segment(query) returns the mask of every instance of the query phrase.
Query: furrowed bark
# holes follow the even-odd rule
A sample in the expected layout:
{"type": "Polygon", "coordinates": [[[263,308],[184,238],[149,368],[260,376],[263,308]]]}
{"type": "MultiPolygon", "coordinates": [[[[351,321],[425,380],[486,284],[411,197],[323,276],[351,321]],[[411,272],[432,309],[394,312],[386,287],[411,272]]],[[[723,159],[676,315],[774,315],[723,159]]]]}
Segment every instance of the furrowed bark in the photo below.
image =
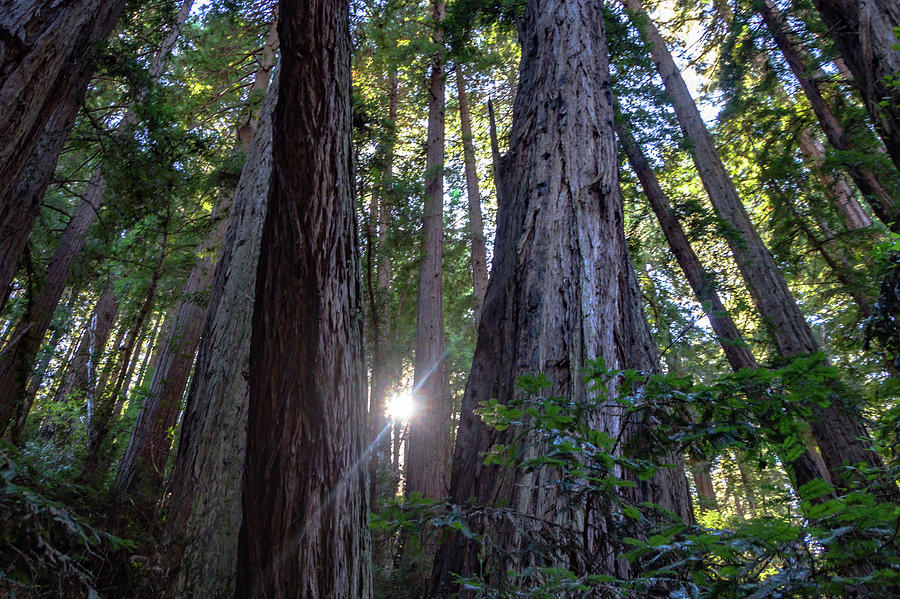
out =
{"type": "Polygon", "coordinates": [[[57,2],[50,0],[4,1],[0,14],[0,139],[4,140],[0,147],[0,214],[5,223],[10,210],[30,212],[31,206],[21,204],[14,194],[22,182],[22,175],[40,137],[62,101],[79,105],[85,92],[84,71],[92,69],[96,47],[107,39],[125,6],[125,0],[83,0],[79,2],[57,2]],[[70,96],[73,87],[80,87],[80,98],[70,96]]]}
{"type": "MultiPolygon", "coordinates": [[[[567,510],[568,498],[554,481],[559,474],[549,467],[532,473],[482,464],[483,453],[495,444],[511,441],[511,429],[500,432],[483,424],[472,410],[492,397],[505,404],[517,396],[516,381],[520,375],[546,374],[552,385],[545,393],[578,402],[593,396],[581,371],[589,359],[602,358],[609,368],[655,370],[656,356],[625,242],[602,5],[586,0],[528,1],[521,29],[522,52],[509,152],[497,172],[499,209],[493,262],[471,372],[465,392],[451,478],[451,498],[454,503],[499,504],[518,514],[554,523],[577,538],[585,547],[562,564],[576,572],[611,573],[628,578],[630,565],[618,559],[604,530],[608,506],[598,495],[586,498],[590,508],[567,510]]],[[[454,592],[451,574],[483,574],[490,580],[502,580],[507,569],[528,565],[491,557],[480,563],[476,545],[457,537],[440,547],[433,572],[432,593],[443,598],[454,592]]],[[[656,501],[688,520],[692,519],[690,493],[678,458],[672,458],[675,466],[635,489],[631,501],[656,501]]],[[[633,439],[638,430],[613,407],[589,424],[608,434],[633,439]]],[[[506,551],[524,550],[532,540],[501,524],[484,523],[493,544],[506,551]]],[[[531,445],[528,456],[542,450],[531,445]]]]}
{"type": "MultiPolygon", "coordinates": [[[[406,463],[406,494],[419,493],[425,497],[436,499],[443,498],[447,492],[447,465],[449,438],[448,422],[450,410],[445,381],[445,368],[442,271],[443,241],[443,174],[445,154],[445,69],[442,54],[438,50],[431,57],[430,74],[428,129],[426,160],[423,230],[424,234],[422,257],[419,266],[414,384],[416,411],[409,422],[409,452],[406,463]]],[[[445,8],[443,0],[432,0],[433,40],[439,45],[443,38],[442,30],[445,8]]]]}
{"type": "Polygon", "coordinates": [[[349,5],[342,0],[286,0],[280,4],[279,31],[282,55],[279,95],[274,114],[273,166],[268,209],[262,235],[251,338],[247,448],[243,493],[243,520],[239,537],[237,592],[240,597],[366,599],[371,598],[370,547],[367,525],[365,365],[363,351],[363,313],[352,164],[349,5]]]}
{"type": "Polygon", "coordinates": [[[896,167],[900,170],[900,87],[890,84],[900,71],[900,51],[896,47],[898,41],[893,30],[900,22],[900,5],[892,0],[812,0],[836,45],[853,76],[872,121],[896,167]]]}
{"type": "Polygon", "coordinates": [[[172,549],[169,562],[176,574],[172,577],[171,595],[178,597],[234,597],[237,562],[237,539],[242,520],[241,491],[247,436],[248,372],[253,293],[259,256],[261,232],[267,208],[272,170],[272,115],[278,94],[278,70],[276,66],[261,112],[255,135],[235,193],[226,233],[215,272],[195,368],[182,421],[179,446],[169,488],[168,532],[172,549]]]}

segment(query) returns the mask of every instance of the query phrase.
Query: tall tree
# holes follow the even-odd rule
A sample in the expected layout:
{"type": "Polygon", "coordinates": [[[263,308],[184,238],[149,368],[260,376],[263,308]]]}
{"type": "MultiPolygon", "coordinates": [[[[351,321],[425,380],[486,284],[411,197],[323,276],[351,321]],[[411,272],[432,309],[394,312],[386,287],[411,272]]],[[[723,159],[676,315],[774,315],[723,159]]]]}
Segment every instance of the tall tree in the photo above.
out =
{"type": "Polygon", "coordinates": [[[171,446],[170,431],[176,424],[202,329],[213,277],[216,251],[224,235],[229,206],[216,205],[211,216],[215,224],[186,283],[172,323],[153,372],[148,394],[143,403],[126,450],[120,462],[116,480],[116,489],[119,494],[127,493],[136,476],[151,500],[157,500],[171,446]]]}
{"type": "Polygon", "coordinates": [[[273,169],[268,209],[262,235],[252,328],[249,376],[250,393],[242,524],[239,538],[237,595],[248,597],[323,597],[368,599],[372,594],[368,529],[366,472],[363,461],[366,433],[366,402],[362,328],[362,302],[352,167],[351,126],[349,4],[342,0],[285,0],[280,5],[278,31],[282,52],[279,94],[273,120],[273,169]]]}
{"type": "MultiPolygon", "coordinates": [[[[842,125],[822,94],[819,83],[811,71],[811,65],[808,56],[800,43],[790,35],[783,15],[771,0],[764,0],[760,5],[761,14],[786,62],[799,83],[813,110],[830,144],[837,150],[845,152],[854,150],[854,144],[845,133],[842,125]]],[[[899,228],[898,217],[898,209],[891,195],[879,178],[866,166],[858,164],[848,164],[848,171],[865,198],[870,202],[876,215],[888,226],[899,228]]],[[[900,69],[900,60],[896,63],[900,69]]]]}
{"type": "Polygon", "coordinates": [[[812,0],[851,73],[874,125],[883,140],[888,153],[900,171],[900,86],[895,85],[897,74],[900,70],[900,51],[895,29],[900,23],[900,6],[895,0],[812,0]]]}
{"type": "MultiPolygon", "coordinates": [[[[640,0],[622,0],[625,7],[640,18],[642,31],[649,45],[651,54],[673,105],[679,124],[692,145],[692,157],[709,199],[718,215],[730,228],[727,239],[742,276],[769,331],[780,354],[787,358],[819,352],[820,347],[793,296],[784,277],[754,226],[720,157],[713,138],[706,126],[665,41],[642,7],[640,0]]],[[[845,464],[880,466],[882,461],[872,449],[868,433],[851,401],[840,392],[836,392],[830,405],[819,410],[811,422],[812,430],[828,469],[830,479],[838,483],[844,479],[843,474],[845,464]]]]}
{"type": "Polygon", "coordinates": [[[463,147],[469,214],[469,229],[471,240],[471,258],[473,285],[475,300],[475,315],[476,327],[479,320],[488,280],[486,257],[486,247],[482,214],[481,198],[478,183],[476,159],[466,84],[461,65],[457,62],[455,66],[456,81],[459,103],[460,124],[463,147]]]}
{"type": "Polygon", "coordinates": [[[442,498],[447,494],[447,453],[449,442],[448,422],[450,410],[445,378],[445,352],[442,275],[443,237],[443,187],[445,148],[445,70],[442,45],[443,39],[442,25],[445,15],[444,0],[431,0],[432,34],[435,50],[431,57],[425,181],[425,197],[423,221],[423,248],[419,268],[414,386],[417,401],[416,412],[410,421],[406,489],[407,493],[419,493],[428,498],[442,498]]]}
{"type": "MultiPolygon", "coordinates": [[[[529,0],[520,27],[522,50],[510,145],[497,173],[499,208],[492,272],[487,290],[473,363],[463,401],[451,480],[451,501],[462,505],[472,501],[510,506],[518,513],[552,523],[577,534],[590,554],[599,556],[590,569],[628,577],[627,564],[615,559],[599,513],[606,509],[560,509],[566,499],[551,467],[531,473],[482,464],[483,453],[495,444],[510,442],[512,432],[488,428],[473,411],[492,397],[505,404],[516,396],[516,380],[522,375],[546,374],[551,384],[546,393],[576,402],[588,401],[592,394],[581,372],[589,359],[602,358],[610,368],[655,369],[656,356],[625,242],[618,176],[605,32],[601,4],[584,0],[529,0]]],[[[446,596],[452,592],[451,574],[503,576],[509,563],[478,563],[477,547],[459,538],[443,545],[436,559],[432,582],[437,595],[446,596]]],[[[635,499],[659,503],[690,520],[690,499],[683,471],[676,467],[658,475],[635,499]]],[[[610,435],[633,430],[616,410],[608,410],[589,424],[610,435]]],[[[508,552],[523,549],[530,541],[507,529],[493,533],[492,541],[508,552]]],[[[569,563],[569,569],[588,569],[587,564],[569,563]]]]}
{"type": "Polygon", "coordinates": [[[276,66],[266,96],[232,204],[226,233],[215,272],[193,377],[182,420],[179,447],[171,479],[168,520],[172,551],[169,562],[176,573],[171,582],[171,591],[178,596],[234,597],[237,563],[237,539],[242,520],[241,491],[247,440],[248,382],[245,375],[249,362],[252,312],[245,307],[251,302],[260,249],[260,239],[268,201],[272,170],[272,116],[278,95],[278,70],[276,66]],[[216,552],[207,551],[210,546],[218,547],[216,552]]]}
{"type": "Polygon", "coordinates": [[[32,207],[19,203],[15,194],[26,165],[47,124],[62,101],[79,105],[82,101],[69,95],[72,86],[79,87],[82,98],[85,91],[84,69],[94,61],[96,46],[106,40],[126,5],[126,0],[80,0],[76,2],[61,3],[50,0],[27,0],[23,2],[12,0],[0,4],[0,28],[4,33],[0,43],[0,139],[5,140],[0,149],[0,223],[21,211],[30,211],[32,207]]]}

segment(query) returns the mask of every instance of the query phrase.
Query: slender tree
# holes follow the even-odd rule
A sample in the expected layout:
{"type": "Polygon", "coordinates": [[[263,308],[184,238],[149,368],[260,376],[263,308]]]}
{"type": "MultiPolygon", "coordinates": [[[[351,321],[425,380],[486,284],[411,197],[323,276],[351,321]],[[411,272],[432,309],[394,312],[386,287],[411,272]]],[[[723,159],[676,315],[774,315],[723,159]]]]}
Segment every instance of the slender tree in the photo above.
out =
{"type": "MultiPolygon", "coordinates": [[[[649,45],[651,54],[673,105],[679,124],[692,145],[692,157],[708,196],[717,214],[730,228],[727,239],[742,276],[769,331],[780,354],[787,358],[819,352],[820,347],[789,289],[781,272],[750,219],[716,148],[715,143],[700,114],[663,38],[644,10],[639,0],[622,0],[625,7],[640,18],[642,31],[649,45]]],[[[829,478],[838,484],[842,480],[845,464],[881,466],[881,460],[871,447],[871,441],[856,409],[844,394],[836,390],[829,406],[820,409],[811,422],[813,433],[829,472],[829,478]]]]}
{"type": "Polygon", "coordinates": [[[322,597],[365,599],[371,596],[370,551],[367,524],[367,489],[364,462],[366,401],[362,329],[362,304],[352,165],[351,132],[349,4],[341,0],[282,1],[278,29],[282,53],[279,95],[273,119],[273,174],[261,245],[251,337],[247,447],[243,494],[243,520],[239,537],[237,595],[244,597],[322,597]]]}
{"type": "Polygon", "coordinates": [[[417,410],[410,422],[406,489],[407,493],[419,493],[428,498],[443,498],[447,491],[447,453],[449,442],[448,420],[450,411],[445,378],[445,369],[442,267],[443,245],[443,175],[445,151],[445,69],[441,45],[443,40],[442,25],[445,14],[444,0],[431,0],[433,41],[437,47],[431,57],[425,183],[425,198],[423,222],[424,241],[419,273],[414,383],[417,410]]]}

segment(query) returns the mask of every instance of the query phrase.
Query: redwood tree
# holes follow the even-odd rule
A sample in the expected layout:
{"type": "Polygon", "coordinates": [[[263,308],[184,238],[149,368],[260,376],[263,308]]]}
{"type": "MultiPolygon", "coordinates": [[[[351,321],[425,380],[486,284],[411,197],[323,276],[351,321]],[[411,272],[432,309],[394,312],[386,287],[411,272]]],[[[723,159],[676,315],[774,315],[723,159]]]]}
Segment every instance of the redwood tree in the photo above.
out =
{"type": "Polygon", "coordinates": [[[370,552],[367,524],[366,470],[362,459],[366,436],[366,406],[362,328],[363,318],[352,167],[351,126],[349,5],[342,0],[282,1],[278,27],[282,56],[279,93],[273,121],[273,169],[268,209],[262,235],[252,327],[249,375],[250,393],[246,461],[243,492],[243,520],[239,536],[237,595],[244,597],[322,597],[366,599],[371,595],[370,552]]]}
{"type": "MultiPolygon", "coordinates": [[[[545,374],[551,383],[547,393],[577,403],[593,397],[581,371],[589,359],[602,358],[610,368],[653,370],[657,360],[625,242],[602,5],[588,0],[529,0],[520,29],[522,44],[519,86],[515,101],[509,152],[501,161],[497,172],[499,208],[492,274],[485,298],[471,373],[465,392],[451,478],[451,501],[463,505],[472,500],[512,507],[516,513],[552,522],[582,539],[587,553],[597,557],[590,567],[574,558],[566,567],[629,576],[627,564],[616,559],[603,527],[604,508],[586,499],[596,510],[560,509],[566,501],[550,467],[526,475],[508,468],[482,465],[483,453],[495,444],[510,442],[512,431],[488,428],[473,411],[492,397],[505,404],[517,396],[516,381],[521,375],[545,374]]],[[[452,592],[451,574],[503,576],[510,563],[478,562],[477,547],[459,537],[441,547],[434,567],[433,588],[442,597],[452,592]]],[[[639,489],[635,499],[657,502],[690,520],[690,499],[683,470],[669,468],[639,489]]],[[[589,424],[609,435],[631,430],[619,411],[610,408],[589,424]]],[[[525,548],[530,541],[506,528],[491,531],[492,542],[509,552],[525,548]]]]}

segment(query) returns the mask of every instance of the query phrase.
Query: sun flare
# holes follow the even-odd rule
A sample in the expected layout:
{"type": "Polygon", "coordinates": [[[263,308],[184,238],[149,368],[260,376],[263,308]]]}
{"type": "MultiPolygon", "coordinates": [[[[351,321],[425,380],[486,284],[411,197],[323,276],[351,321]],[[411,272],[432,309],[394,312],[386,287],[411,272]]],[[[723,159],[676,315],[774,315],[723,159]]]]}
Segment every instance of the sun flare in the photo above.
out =
{"type": "Polygon", "coordinates": [[[409,391],[402,391],[390,397],[387,402],[386,411],[387,416],[394,420],[406,421],[411,418],[415,411],[415,404],[413,396],[409,391]]]}

